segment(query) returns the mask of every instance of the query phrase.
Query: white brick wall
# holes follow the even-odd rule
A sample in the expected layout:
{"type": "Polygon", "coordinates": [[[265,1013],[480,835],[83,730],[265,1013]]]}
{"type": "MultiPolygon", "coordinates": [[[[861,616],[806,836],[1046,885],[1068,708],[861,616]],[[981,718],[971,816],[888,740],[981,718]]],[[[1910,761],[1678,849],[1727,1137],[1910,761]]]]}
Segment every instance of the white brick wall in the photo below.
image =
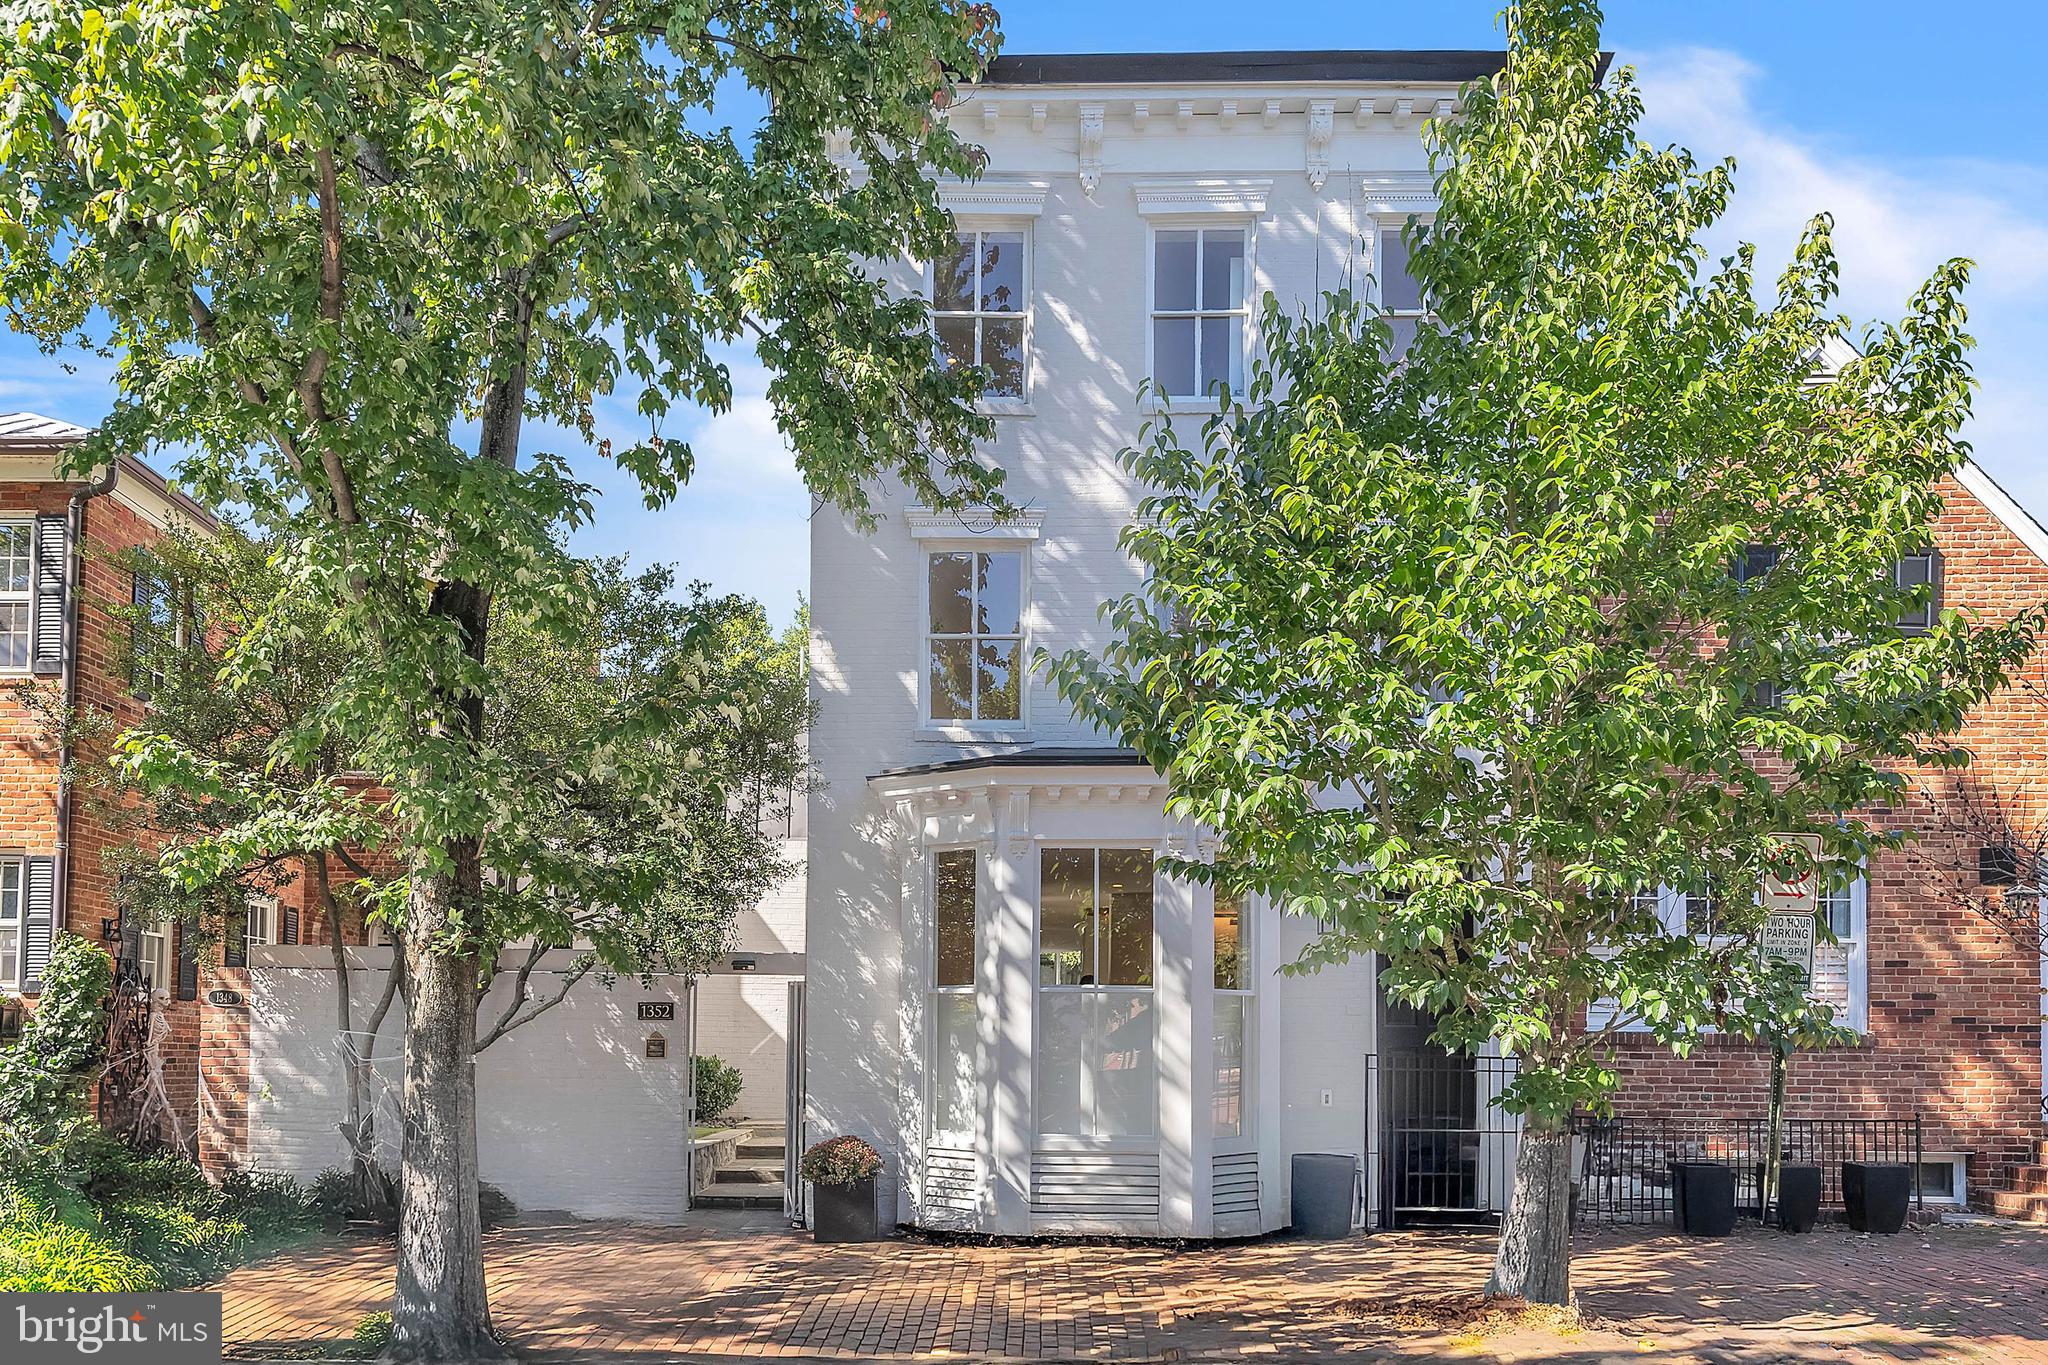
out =
{"type": "MultiPolygon", "coordinates": [[[[1253,222],[1252,285],[1295,309],[1346,283],[1363,288],[1377,212],[1426,208],[1426,162],[1413,128],[1360,130],[1339,117],[1328,161],[1335,171],[1319,192],[1307,183],[1299,122],[1268,130],[1201,119],[1185,133],[1157,116],[1146,131],[1112,117],[1100,155],[1104,174],[1092,198],[1077,179],[1074,115],[1064,105],[1042,134],[1025,119],[1005,119],[991,135],[970,103],[962,131],[989,150],[989,176],[1044,183],[1043,213],[1030,221],[1033,415],[999,417],[985,454],[1005,470],[1007,498],[1044,516],[1030,556],[1026,652],[1104,644],[1101,602],[1140,586],[1140,573],[1117,543],[1141,496],[1117,457],[1140,433],[1137,387],[1147,371],[1149,222],[1138,212],[1136,182],[1154,176],[1269,179],[1265,212],[1253,222]]],[[[884,1150],[892,1178],[903,1162],[897,1137],[909,1060],[904,1057],[903,916],[904,854],[866,783],[887,770],[1017,747],[1101,743],[1036,676],[1027,687],[1027,734],[965,744],[918,733],[923,549],[906,528],[901,490],[886,489],[876,504],[883,521],[871,535],[827,511],[812,519],[813,760],[823,787],[811,797],[808,928],[809,1141],[833,1133],[859,1133],[884,1150]]],[[[1261,1006],[1262,1054],[1272,1063],[1257,1092],[1270,1114],[1260,1140],[1269,1165],[1300,1149],[1356,1150],[1363,1138],[1363,1054],[1371,1044],[1371,969],[1358,964],[1301,982],[1269,980],[1261,1006]]],[[[920,288],[921,269],[907,261],[890,267],[898,288],[920,288]]],[[[1180,418],[1188,440],[1199,440],[1199,415],[1180,418]]],[[[1288,930],[1271,945],[1298,949],[1299,932],[1288,930]]],[[[1284,1204],[1284,1180],[1265,1185],[1284,1204]]]]}
{"type": "MultiPolygon", "coordinates": [[[[635,1005],[642,999],[684,1001],[684,982],[678,978],[657,978],[651,991],[628,979],[609,990],[587,978],[557,1008],[506,1035],[478,1060],[479,1158],[482,1178],[507,1192],[522,1209],[560,1209],[582,1216],[673,1222],[686,1211],[685,1049],[682,1026],[637,1022],[635,1005]],[[658,1030],[670,1045],[665,1060],[644,1057],[645,1038],[658,1030]]],[[[251,1165],[308,1179],[345,1161],[346,1149],[336,1129],[342,1110],[331,971],[310,966],[251,969],[251,1081],[249,1151],[251,1165]]],[[[386,1161],[396,1161],[400,1021],[395,1008],[379,1041],[377,1112],[386,1161]]],[[[355,999],[373,1001],[382,984],[382,969],[355,972],[355,999]]],[[[268,954],[285,960],[326,950],[273,948],[268,954]]],[[[384,950],[366,950],[364,962],[389,961],[384,950]]],[[[483,1017],[496,1018],[488,998],[483,1017]]]]}
{"type": "Polygon", "coordinates": [[[785,1118],[787,1085],[788,992],[790,977],[739,974],[702,977],[697,986],[697,1052],[718,1057],[740,1069],[743,1085],[733,1116],[779,1122],[785,1118]]]}

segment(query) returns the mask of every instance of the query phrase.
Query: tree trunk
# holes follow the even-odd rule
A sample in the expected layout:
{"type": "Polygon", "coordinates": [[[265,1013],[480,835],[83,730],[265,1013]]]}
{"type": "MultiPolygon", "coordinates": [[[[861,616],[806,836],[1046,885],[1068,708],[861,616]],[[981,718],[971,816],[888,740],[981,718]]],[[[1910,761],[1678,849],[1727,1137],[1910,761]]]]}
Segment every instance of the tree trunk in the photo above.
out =
{"type": "Polygon", "coordinates": [[[474,1065],[476,982],[481,968],[474,951],[430,951],[427,944],[464,898],[462,883],[475,879],[474,846],[455,872],[421,877],[414,886],[407,922],[421,928],[405,936],[407,973],[399,1255],[392,1337],[385,1358],[396,1361],[492,1360],[508,1356],[493,1335],[485,1285],[478,1186],[474,1065]]]}
{"type": "Polygon", "coordinates": [[[1518,1145],[1513,1192],[1503,1220],[1495,1264],[1486,1288],[1487,1294],[1517,1296],[1532,1302],[1563,1305],[1570,1301],[1570,1126],[1557,1119],[1530,1115],[1518,1145]]]}

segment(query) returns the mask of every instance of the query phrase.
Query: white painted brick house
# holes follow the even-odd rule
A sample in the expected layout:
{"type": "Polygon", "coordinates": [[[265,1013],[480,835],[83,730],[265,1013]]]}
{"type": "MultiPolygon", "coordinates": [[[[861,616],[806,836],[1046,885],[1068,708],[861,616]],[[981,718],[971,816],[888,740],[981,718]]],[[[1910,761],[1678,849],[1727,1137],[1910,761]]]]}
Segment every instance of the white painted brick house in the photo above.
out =
{"type": "MultiPolygon", "coordinates": [[[[1009,1234],[1080,1232],[1199,1237],[1267,1232],[1288,1223],[1290,1157],[1328,1151],[1363,1159],[1363,1209],[1499,1210],[1508,1192],[1514,1127],[1487,1104],[1505,1078],[1498,1059],[1446,1059],[1426,1045],[1428,1019],[1379,997],[1369,962],[1284,978],[1314,927],[1156,875],[1159,855],[1202,850],[1199,833],[1165,818],[1158,775],[1080,724],[1027,664],[1033,653],[1105,644],[1101,602],[1141,587],[1141,570],[1117,543],[1142,496],[1118,460],[1158,405],[1139,386],[1154,379],[1184,422],[1198,422],[1214,380],[1240,381],[1257,350],[1257,303],[1268,291],[1293,310],[1346,286],[1398,313],[1419,308],[1398,232],[1435,205],[1419,125],[1456,109],[1461,85],[1499,69],[1495,52],[1335,52],[1005,57],[948,108],[955,128],[988,153],[984,178],[942,190],[959,232],[948,260],[891,264],[893,285],[932,298],[941,353],[992,372],[993,460],[1017,516],[939,514],[886,494],[872,534],[828,514],[812,520],[813,756],[822,785],[811,801],[805,1142],[851,1132],[884,1152],[883,1209],[905,1223],[1009,1234]]],[[[1792,1086],[1793,1113],[1878,1133],[1908,1119],[1927,1197],[1959,1201],[1983,1183],[2047,1190],[2048,1170],[2025,1164],[2041,1131],[2041,978],[1988,927],[1955,921],[1931,886],[1889,857],[1822,907],[1840,943],[1820,953],[1815,986],[1862,1042],[1802,1061],[1792,1086]],[[1994,1077],[1954,1087],[1928,1077],[1994,1077]]],[[[1924,552],[1900,563],[1901,583],[1932,583],[1936,602],[2005,615],[2048,594],[2048,534],[1973,464],[1964,464],[1924,552]]],[[[1636,1117],[1752,1121],[1763,1105],[1761,1053],[1728,1039],[1683,1060],[1623,1037],[1623,1102],[1636,1117]]],[[[1963,738],[1983,758],[1971,773],[2031,810],[2048,788],[2026,703],[2009,693],[1974,714],[1963,738]]],[[[1956,865],[1975,869],[1980,850],[1957,835],[1956,865]]],[[[1659,902],[1678,923],[1686,898],[1666,889],[1659,902]]]]}
{"type": "Polygon", "coordinates": [[[1398,229],[1433,201],[1418,127],[1501,61],[1495,52],[1006,57],[949,109],[955,128],[989,154],[984,179],[944,190],[961,242],[953,260],[895,266],[894,283],[933,298],[942,350],[995,374],[997,433],[988,448],[1020,517],[938,515],[885,497],[873,535],[826,515],[813,520],[814,757],[823,784],[811,807],[807,1140],[850,1131],[884,1151],[886,1198],[902,1221],[1010,1233],[1093,1230],[1177,1236],[1242,1235],[1285,1223],[1288,1157],[1313,1150],[1362,1154],[1367,1124],[1363,1056],[1375,1048],[1372,978],[1364,964],[1285,981],[1272,973],[1306,942],[1301,924],[1213,905],[1211,892],[1153,875],[1152,859],[1192,837],[1164,816],[1158,777],[1082,726],[1027,666],[1032,651],[1103,643],[1099,604],[1140,585],[1140,569],[1117,545],[1140,497],[1117,455],[1139,437],[1141,381],[1155,377],[1180,413],[1199,414],[1214,379],[1243,380],[1265,291],[1292,306],[1385,272],[1402,303],[1398,229]]]}

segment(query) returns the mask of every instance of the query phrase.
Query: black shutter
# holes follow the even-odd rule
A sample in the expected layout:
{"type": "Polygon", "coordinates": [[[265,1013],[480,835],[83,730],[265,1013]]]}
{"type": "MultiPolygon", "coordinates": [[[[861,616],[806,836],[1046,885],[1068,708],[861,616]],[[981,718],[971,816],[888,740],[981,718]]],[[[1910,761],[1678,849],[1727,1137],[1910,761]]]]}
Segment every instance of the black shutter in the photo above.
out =
{"type": "Polygon", "coordinates": [[[175,927],[177,944],[175,997],[180,1000],[193,1000],[197,998],[198,967],[198,943],[194,925],[181,921],[175,927]]]}
{"type": "Polygon", "coordinates": [[[279,940],[281,944],[295,945],[299,943],[299,913],[296,908],[287,906],[281,909],[279,940]]]}
{"type": "Polygon", "coordinates": [[[247,963],[247,910],[226,914],[223,937],[223,965],[227,967],[245,967],[247,963]]]}
{"type": "Polygon", "coordinates": [[[26,994],[40,991],[42,975],[48,964],[53,937],[54,859],[48,856],[31,856],[24,859],[24,910],[22,958],[22,989],[26,994]]]}
{"type": "Polygon", "coordinates": [[[41,515],[36,518],[33,547],[34,563],[34,605],[32,667],[35,674],[58,674],[63,666],[66,583],[68,575],[68,520],[63,515],[41,515]]]}

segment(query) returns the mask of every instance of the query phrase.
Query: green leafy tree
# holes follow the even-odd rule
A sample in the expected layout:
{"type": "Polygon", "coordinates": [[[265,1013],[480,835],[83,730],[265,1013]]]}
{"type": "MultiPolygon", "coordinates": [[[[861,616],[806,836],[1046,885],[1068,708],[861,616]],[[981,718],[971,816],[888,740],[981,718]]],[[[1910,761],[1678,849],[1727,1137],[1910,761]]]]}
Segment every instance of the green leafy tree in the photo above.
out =
{"type": "MultiPolygon", "coordinates": [[[[120,399],[78,464],[163,441],[195,496],[244,509],[260,534],[277,537],[289,593],[317,602],[343,659],[314,735],[338,738],[387,797],[404,892],[378,908],[401,927],[406,958],[403,1205],[391,1355],[402,1359],[494,1356],[479,1236],[473,1072],[476,982],[504,933],[497,887],[520,875],[561,876],[564,902],[626,904],[655,872],[637,859],[603,870],[533,856],[523,771],[485,735],[493,604],[512,605],[544,635],[573,634],[593,612],[592,585],[562,550],[562,531],[590,514],[589,491],[557,456],[522,447],[527,419],[595,434],[594,401],[625,386],[653,427],[676,401],[724,407],[732,393],[716,345],[749,337],[773,373],[768,396],[812,491],[858,514],[881,475],[940,505],[991,497],[996,475],[973,459],[975,375],[948,376],[934,365],[923,302],[893,298],[863,261],[937,252],[948,226],[931,178],[975,167],[934,109],[958,74],[977,72],[996,43],[992,10],[954,0],[795,10],[637,0],[438,4],[170,0],[142,11],[5,0],[0,10],[0,287],[12,323],[55,348],[87,341],[116,355],[120,399]],[[770,111],[748,140],[716,125],[721,83],[765,93],[770,111]]],[[[676,495],[693,467],[688,445],[653,437],[604,450],[658,504],[676,495]]],[[[649,782],[666,768],[628,756],[652,718],[620,715],[579,760],[585,773],[649,782]]],[[[266,617],[237,647],[235,668],[260,669],[298,643],[266,617]]],[[[269,818],[281,844],[295,813],[278,807],[269,818]]]]}
{"type": "Polygon", "coordinates": [[[1820,834],[1827,861],[1852,862],[1895,842],[1857,812],[1900,791],[1904,769],[1966,761],[1948,737],[2029,650],[2039,616],[1991,624],[1952,609],[1922,635],[1895,626],[1915,596],[1892,588],[1891,564],[1925,537],[1968,405],[1960,261],[1941,267],[1899,324],[1872,330],[1864,355],[1816,368],[1845,338],[1827,219],[1813,220],[1775,289],[1759,290],[1751,247],[1710,263],[1699,238],[1726,210],[1733,170],[1636,140],[1641,104],[1628,72],[1600,82],[1599,10],[1583,0],[1534,0],[1508,9],[1506,69],[1427,132],[1440,206],[1432,225],[1408,227],[1415,271],[1436,314],[1397,361],[1392,328],[1340,295],[1305,319],[1265,313],[1266,360],[1192,445],[1160,422],[1128,460],[1153,492],[1124,541],[1154,577],[1149,593],[1110,604],[1111,644],[1048,662],[1063,696],[1168,776],[1171,808],[1218,831],[1216,863],[1172,868],[1318,917],[1326,926],[1295,970],[1375,953],[1384,991],[1434,1013],[1436,1042],[1465,1051],[1495,1040],[1521,1064],[1502,1101],[1525,1125],[1490,1290],[1558,1303],[1569,1297],[1569,1117],[1608,1106],[1618,1084],[1611,1035],[1631,1022],[1682,1054],[1707,1030],[1824,1042],[1834,1029],[1791,971],[1760,961],[1755,887],[1782,831],[1820,834]],[[1681,932],[1636,893],[1663,885],[1698,893],[1681,932]]]}

